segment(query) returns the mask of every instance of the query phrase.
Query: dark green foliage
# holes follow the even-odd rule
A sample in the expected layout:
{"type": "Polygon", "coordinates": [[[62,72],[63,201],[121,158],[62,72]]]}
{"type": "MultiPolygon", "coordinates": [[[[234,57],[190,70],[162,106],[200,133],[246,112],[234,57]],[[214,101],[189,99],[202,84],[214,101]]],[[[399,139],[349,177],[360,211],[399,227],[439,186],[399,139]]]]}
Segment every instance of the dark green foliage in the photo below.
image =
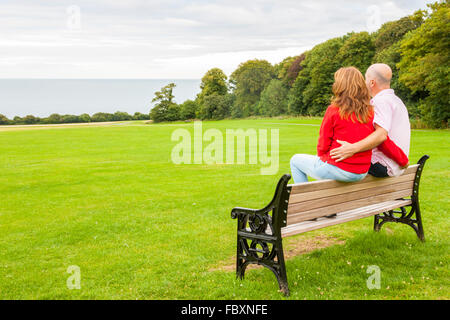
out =
{"type": "Polygon", "coordinates": [[[150,113],[150,117],[154,122],[169,121],[179,120],[179,107],[173,100],[174,98],[173,93],[173,89],[176,85],[174,83],[170,83],[159,91],[155,92],[155,98],[151,101],[157,104],[151,109],[150,113]]]}
{"type": "Polygon", "coordinates": [[[50,116],[45,119],[44,120],[45,123],[51,124],[55,124],[62,123],[62,116],[58,114],[54,113],[56,114],[51,114],[50,116]]]}
{"type": "Polygon", "coordinates": [[[91,120],[93,122],[106,122],[113,121],[113,114],[100,112],[98,113],[94,113],[96,114],[92,115],[91,120]]]}
{"type": "Polygon", "coordinates": [[[39,123],[40,119],[39,118],[32,115],[28,115],[23,118],[23,123],[26,124],[35,124],[39,123]]]}
{"type": "Polygon", "coordinates": [[[133,116],[133,120],[149,120],[150,118],[148,114],[144,114],[139,112],[135,112],[133,116]]]}
{"type": "Polygon", "coordinates": [[[220,95],[220,94],[215,93],[204,97],[203,102],[198,113],[198,117],[201,119],[214,119],[216,120],[225,118],[230,116],[231,105],[233,104],[234,96],[231,94],[220,95]]]}
{"type": "Polygon", "coordinates": [[[374,34],[374,41],[376,49],[376,53],[372,61],[374,63],[384,63],[389,65],[393,72],[391,83],[391,87],[395,92],[405,103],[408,108],[410,116],[415,118],[420,116],[417,103],[419,94],[413,94],[412,91],[399,81],[399,70],[397,66],[401,58],[401,53],[400,42],[407,33],[414,30],[420,26],[424,20],[424,12],[419,10],[412,15],[401,18],[401,19],[383,24],[379,30],[374,34]]]}
{"type": "Polygon", "coordinates": [[[420,26],[423,22],[424,15],[424,11],[419,10],[412,15],[404,17],[398,20],[385,23],[380,28],[374,35],[374,42],[376,49],[377,53],[381,52],[386,49],[393,45],[399,41],[410,31],[414,30],[420,26]]]}
{"type": "Polygon", "coordinates": [[[267,116],[275,116],[287,113],[287,98],[288,90],[283,84],[281,80],[273,79],[269,84],[264,90],[261,95],[259,106],[259,114],[267,116]]]}
{"type": "Polygon", "coordinates": [[[301,64],[303,68],[299,73],[297,78],[289,94],[289,113],[293,114],[312,115],[321,115],[330,103],[331,95],[331,87],[334,81],[334,73],[343,65],[337,58],[341,48],[344,44],[348,36],[331,39],[314,47],[311,51],[307,52],[304,60],[301,64]]]}
{"type": "Polygon", "coordinates": [[[397,66],[399,67],[399,81],[414,93],[420,95],[419,102],[419,108],[422,116],[426,123],[433,127],[448,127],[450,119],[450,103],[449,99],[450,77],[450,6],[448,1],[428,5],[432,11],[421,26],[412,32],[408,33],[403,39],[400,44],[401,52],[401,59],[397,66]]]}
{"type": "Polygon", "coordinates": [[[336,58],[340,63],[341,67],[353,66],[357,68],[364,74],[367,69],[371,64],[372,59],[375,54],[375,47],[374,43],[373,38],[369,33],[365,32],[358,33],[354,33],[348,34],[346,39],[343,45],[339,50],[338,56],[336,58]]]}
{"type": "Polygon", "coordinates": [[[257,107],[261,93],[268,84],[275,76],[275,69],[268,61],[255,59],[256,60],[250,60],[240,64],[230,77],[230,81],[233,88],[233,92],[236,96],[236,100],[233,106],[232,115],[234,117],[246,117],[252,115],[258,114],[258,110],[257,107]]]}
{"type": "Polygon", "coordinates": [[[200,85],[201,91],[197,96],[197,99],[200,105],[202,104],[205,97],[213,94],[224,95],[228,93],[227,77],[221,69],[217,68],[213,68],[206,73],[203,77],[200,85]]]}
{"type": "Polygon", "coordinates": [[[133,117],[129,114],[125,112],[122,112],[118,111],[113,114],[113,121],[122,121],[133,120],[133,117]]]}
{"type": "Polygon", "coordinates": [[[80,121],[78,122],[86,123],[91,122],[91,119],[89,114],[83,113],[85,114],[80,115],[79,118],[80,121]]]}
{"type": "Polygon", "coordinates": [[[201,86],[201,92],[197,95],[196,104],[191,103],[187,105],[188,109],[185,112],[190,113],[195,112],[195,116],[201,119],[222,119],[230,116],[231,108],[233,101],[232,95],[228,93],[227,77],[221,69],[213,68],[206,73],[202,79],[201,86]]]}
{"type": "Polygon", "coordinates": [[[197,102],[195,101],[190,100],[186,100],[185,102],[180,105],[180,118],[181,120],[194,119],[196,118],[196,114],[199,110],[199,106],[197,102]]]}
{"type": "Polygon", "coordinates": [[[10,120],[5,116],[2,114],[0,114],[0,125],[7,125],[11,123],[11,120],[10,120]]]}

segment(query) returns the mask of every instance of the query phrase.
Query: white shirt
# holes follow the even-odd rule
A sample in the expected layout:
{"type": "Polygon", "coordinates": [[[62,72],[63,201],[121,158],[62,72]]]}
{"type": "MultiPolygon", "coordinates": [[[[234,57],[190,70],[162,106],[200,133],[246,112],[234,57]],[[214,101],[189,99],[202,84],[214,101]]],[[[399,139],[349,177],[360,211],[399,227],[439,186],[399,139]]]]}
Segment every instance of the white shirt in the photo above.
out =
{"type": "MultiPolygon", "coordinates": [[[[371,103],[374,107],[375,114],[373,123],[378,125],[386,130],[390,139],[409,157],[410,145],[410,134],[411,134],[409,118],[407,109],[401,99],[396,96],[393,89],[386,89],[379,92],[371,101],[371,103]]],[[[403,173],[403,171],[395,161],[389,158],[376,148],[372,150],[372,163],[379,163],[387,167],[387,171],[390,176],[397,176],[403,173]]]]}

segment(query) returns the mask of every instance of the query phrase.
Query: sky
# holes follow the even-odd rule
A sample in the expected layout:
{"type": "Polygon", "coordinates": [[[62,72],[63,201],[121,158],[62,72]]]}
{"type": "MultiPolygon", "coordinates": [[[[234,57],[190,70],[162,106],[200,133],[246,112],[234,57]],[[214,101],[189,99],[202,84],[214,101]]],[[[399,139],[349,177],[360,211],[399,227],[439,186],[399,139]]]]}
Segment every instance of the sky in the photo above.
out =
{"type": "Polygon", "coordinates": [[[28,0],[0,0],[0,78],[55,78],[96,79],[100,78],[185,79],[200,79],[210,68],[219,67],[229,76],[241,62],[251,59],[265,59],[274,64],[289,56],[295,56],[326,40],[354,31],[375,31],[382,23],[398,19],[426,6],[431,1],[407,0],[378,1],[332,0],[257,0],[249,1],[225,0],[221,1],[123,0],[28,0]]]}

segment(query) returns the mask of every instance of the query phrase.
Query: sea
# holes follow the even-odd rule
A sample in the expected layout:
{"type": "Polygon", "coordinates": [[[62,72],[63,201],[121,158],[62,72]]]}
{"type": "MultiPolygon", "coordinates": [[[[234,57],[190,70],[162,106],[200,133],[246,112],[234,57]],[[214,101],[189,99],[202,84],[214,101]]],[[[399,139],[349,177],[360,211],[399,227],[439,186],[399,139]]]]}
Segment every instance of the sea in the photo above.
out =
{"type": "Polygon", "coordinates": [[[117,111],[127,112],[132,115],[136,112],[148,113],[153,106],[152,100],[155,92],[160,91],[162,87],[173,82],[176,86],[173,91],[175,102],[182,103],[189,99],[194,99],[200,90],[201,80],[197,79],[75,79],[0,79],[0,113],[11,119],[15,116],[21,116],[32,115],[40,117],[46,117],[53,113],[79,115],[85,113],[92,115],[98,112],[104,112],[113,113],[117,111]]]}

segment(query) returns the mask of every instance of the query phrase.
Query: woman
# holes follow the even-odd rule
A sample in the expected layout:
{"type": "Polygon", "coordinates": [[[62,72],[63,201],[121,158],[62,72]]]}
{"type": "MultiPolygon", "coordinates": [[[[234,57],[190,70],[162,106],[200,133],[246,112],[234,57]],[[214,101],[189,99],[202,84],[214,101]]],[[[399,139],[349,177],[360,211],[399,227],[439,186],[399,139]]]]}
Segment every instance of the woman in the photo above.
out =
{"type": "Polygon", "coordinates": [[[358,153],[340,162],[335,162],[330,156],[330,150],[340,146],[337,140],[353,143],[363,139],[374,131],[373,122],[374,113],[373,107],[370,103],[370,95],[363,76],[359,70],[353,67],[346,67],[338,70],[334,76],[335,81],[332,88],[334,96],[330,105],[327,109],[321,125],[319,139],[317,147],[317,156],[305,154],[297,154],[292,157],[290,163],[292,175],[295,183],[308,181],[307,176],[317,179],[330,179],[348,182],[359,181],[366,176],[371,164],[372,150],[358,153]]]}

